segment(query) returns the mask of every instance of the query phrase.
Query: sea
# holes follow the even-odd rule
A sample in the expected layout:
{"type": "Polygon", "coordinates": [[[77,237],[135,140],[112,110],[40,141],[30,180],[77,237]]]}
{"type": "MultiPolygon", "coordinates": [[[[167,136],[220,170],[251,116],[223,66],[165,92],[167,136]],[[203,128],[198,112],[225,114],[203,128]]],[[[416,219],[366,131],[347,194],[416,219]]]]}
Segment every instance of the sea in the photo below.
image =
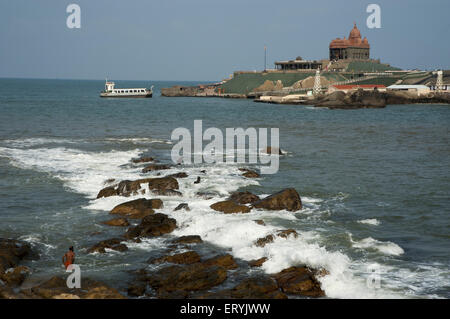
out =
{"type": "Polygon", "coordinates": [[[60,260],[69,247],[73,245],[83,276],[103,281],[125,293],[136,269],[148,267],[147,259],[163,254],[174,237],[185,235],[200,235],[209,249],[209,254],[228,252],[241,264],[263,257],[269,258],[260,269],[247,268],[241,276],[251,276],[258,272],[273,274],[291,266],[301,265],[325,269],[330,273],[319,280],[328,298],[450,298],[450,137],[449,133],[450,109],[448,105],[391,105],[383,109],[333,110],[308,106],[264,104],[245,99],[162,97],[159,89],[177,84],[195,86],[194,82],[116,81],[116,87],[154,87],[154,97],[146,99],[106,99],[98,97],[105,81],[97,80],[0,79],[0,238],[14,238],[28,242],[40,255],[40,259],[24,263],[33,270],[23,286],[31,286],[54,275],[67,276],[60,260]],[[141,173],[144,164],[134,164],[131,160],[143,156],[153,156],[161,163],[172,163],[171,152],[176,142],[170,139],[174,128],[186,128],[193,132],[194,120],[202,120],[203,128],[215,127],[225,132],[227,128],[279,128],[280,147],[285,154],[279,157],[278,173],[255,179],[243,177],[239,167],[258,168],[258,164],[223,163],[179,165],[162,173],[186,172],[190,176],[179,180],[182,197],[147,194],[128,197],[95,198],[109,179],[131,180],[155,175],[159,172],[141,173]],[[125,228],[107,226],[101,223],[111,218],[109,211],[118,204],[142,197],[163,199],[164,207],[158,211],[176,219],[178,227],[172,234],[161,237],[143,239],[141,243],[127,243],[128,251],[88,254],[87,249],[101,240],[121,236],[125,228]],[[249,191],[263,197],[286,188],[295,188],[301,197],[304,209],[295,212],[254,210],[246,214],[225,214],[212,210],[209,205],[227,198],[234,191],[249,191]],[[256,247],[255,240],[282,229],[295,229],[299,237],[279,238],[264,247],[256,247]],[[173,211],[179,203],[188,203],[190,211],[173,211]],[[197,196],[197,192],[213,193],[213,198],[207,199],[197,196]],[[258,219],[264,220],[265,226],[254,223],[258,219]],[[193,184],[199,175],[202,182],[193,184]]]}

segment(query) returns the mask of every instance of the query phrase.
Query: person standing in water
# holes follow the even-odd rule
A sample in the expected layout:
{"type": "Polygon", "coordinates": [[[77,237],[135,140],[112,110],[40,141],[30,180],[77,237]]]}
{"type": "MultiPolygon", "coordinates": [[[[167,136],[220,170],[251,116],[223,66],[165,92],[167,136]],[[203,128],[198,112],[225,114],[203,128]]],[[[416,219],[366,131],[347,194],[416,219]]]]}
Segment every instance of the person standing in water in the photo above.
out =
{"type": "Polygon", "coordinates": [[[69,265],[73,264],[75,260],[75,256],[73,246],[70,246],[68,252],[66,252],[62,259],[62,261],[66,269],[67,269],[69,265]]]}

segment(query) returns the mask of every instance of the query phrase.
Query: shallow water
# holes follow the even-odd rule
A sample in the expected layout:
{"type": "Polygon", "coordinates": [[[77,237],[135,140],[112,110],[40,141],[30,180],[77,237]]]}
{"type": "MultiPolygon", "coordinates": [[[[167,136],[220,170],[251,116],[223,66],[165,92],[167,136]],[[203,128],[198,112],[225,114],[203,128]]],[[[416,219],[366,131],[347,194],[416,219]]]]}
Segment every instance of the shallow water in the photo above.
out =
{"type": "MultiPolygon", "coordinates": [[[[105,255],[86,254],[86,249],[98,241],[120,235],[125,230],[101,225],[101,221],[108,219],[108,211],[118,204],[138,197],[114,197],[94,199],[107,179],[133,179],[152,174],[141,174],[142,165],[131,164],[130,160],[144,154],[169,162],[172,145],[170,138],[172,130],[178,127],[193,128],[194,119],[203,119],[203,128],[218,127],[224,131],[228,127],[280,127],[280,147],[288,153],[280,158],[280,172],[255,180],[243,178],[235,165],[202,165],[183,167],[190,177],[178,180],[183,197],[162,197],[165,207],[160,211],[177,219],[179,228],[169,237],[192,234],[200,234],[206,243],[205,254],[224,249],[243,261],[268,256],[269,260],[263,265],[263,271],[273,273],[292,265],[305,263],[313,267],[325,267],[331,274],[321,280],[327,296],[339,298],[390,297],[450,298],[449,178],[450,158],[449,133],[450,107],[440,105],[389,106],[385,109],[349,110],[315,109],[311,107],[254,103],[250,100],[203,98],[163,98],[157,90],[175,84],[168,82],[147,83],[123,81],[116,84],[122,87],[148,87],[154,83],[156,92],[153,99],[99,99],[98,94],[103,87],[103,81],[35,80],[0,79],[0,237],[12,237],[30,241],[39,251],[42,259],[28,263],[34,271],[27,284],[56,273],[64,274],[59,261],[69,245],[74,245],[84,275],[97,278],[121,289],[127,286],[131,270],[145,266],[147,258],[161,254],[167,241],[158,238],[131,245],[126,253],[111,252],[105,255]],[[286,187],[294,187],[301,195],[305,208],[297,213],[255,211],[242,215],[226,215],[210,210],[209,205],[226,197],[232,191],[245,189],[260,195],[272,193],[286,187]],[[294,228],[301,235],[297,238],[279,239],[263,248],[252,245],[256,239],[282,228],[294,228]],[[381,281],[378,289],[371,288],[366,281],[373,269],[378,269],[381,281]],[[209,201],[194,196],[197,191],[217,192],[217,196],[209,201]],[[189,213],[173,210],[180,202],[187,202],[192,209],[189,213]],[[264,219],[266,226],[257,225],[253,219],[264,219]],[[202,178],[201,184],[192,184],[198,175],[202,178]]],[[[181,171],[173,168],[168,173],[181,171]]]]}

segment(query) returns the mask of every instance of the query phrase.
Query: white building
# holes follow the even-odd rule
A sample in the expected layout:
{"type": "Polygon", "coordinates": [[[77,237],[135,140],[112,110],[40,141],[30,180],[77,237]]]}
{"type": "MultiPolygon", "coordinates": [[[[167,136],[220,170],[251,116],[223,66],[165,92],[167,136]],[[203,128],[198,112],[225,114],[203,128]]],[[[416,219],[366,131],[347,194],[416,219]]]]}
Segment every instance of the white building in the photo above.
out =
{"type": "Polygon", "coordinates": [[[390,85],[392,86],[388,86],[387,89],[389,91],[405,91],[413,93],[415,93],[418,95],[428,94],[431,90],[428,86],[424,85],[390,85]]]}

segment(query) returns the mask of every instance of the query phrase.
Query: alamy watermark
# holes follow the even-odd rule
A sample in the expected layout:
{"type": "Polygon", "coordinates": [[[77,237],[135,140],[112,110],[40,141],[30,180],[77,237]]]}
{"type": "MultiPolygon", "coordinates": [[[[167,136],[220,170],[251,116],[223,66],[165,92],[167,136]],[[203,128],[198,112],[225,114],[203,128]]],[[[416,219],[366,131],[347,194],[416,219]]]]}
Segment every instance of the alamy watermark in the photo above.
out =
{"type": "Polygon", "coordinates": [[[372,264],[368,266],[369,275],[366,280],[367,287],[370,289],[380,289],[381,287],[381,281],[380,266],[377,264],[372,264]]]}
{"type": "Polygon", "coordinates": [[[377,4],[371,4],[367,6],[366,11],[367,13],[371,13],[368,17],[366,21],[366,24],[369,29],[380,28],[381,28],[381,7],[377,4]]]}
{"type": "Polygon", "coordinates": [[[77,4],[71,4],[67,6],[66,11],[66,12],[71,14],[66,18],[66,24],[69,29],[77,28],[81,28],[81,9],[79,5],[77,4]]]}
{"type": "Polygon", "coordinates": [[[71,264],[67,267],[66,271],[71,273],[68,277],[66,281],[66,284],[69,289],[76,288],[81,288],[81,270],[79,265],[75,264],[71,264]]]}
{"type": "Polygon", "coordinates": [[[172,147],[171,157],[174,163],[194,164],[211,163],[236,163],[261,164],[260,170],[262,174],[274,174],[278,172],[279,166],[279,128],[270,128],[270,145],[268,145],[268,128],[248,128],[244,130],[243,128],[226,128],[225,133],[225,140],[222,130],[212,127],[207,129],[203,132],[202,120],[195,120],[193,136],[188,128],[176,128],[171,135],[171,140],[178,142],[172,147]],[[204,148],[203,141],[210,141],[204,148]]]}

